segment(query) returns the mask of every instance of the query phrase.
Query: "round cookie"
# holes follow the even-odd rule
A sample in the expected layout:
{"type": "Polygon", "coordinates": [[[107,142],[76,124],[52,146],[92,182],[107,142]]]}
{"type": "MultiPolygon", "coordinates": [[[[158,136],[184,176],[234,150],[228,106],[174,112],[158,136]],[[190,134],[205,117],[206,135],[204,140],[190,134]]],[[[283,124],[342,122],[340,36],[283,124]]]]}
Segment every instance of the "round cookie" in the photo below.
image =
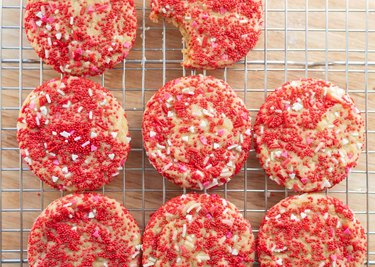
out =
{"type": "Polygon", "coordinates": [[[168,22],[172,22],[180,31],[186,44],[186,49],[182,50],[184,58],[182,65],[189,68],[208,69],[222,68],[234,64],[246,55],[256,44],[260,36],[263,23],[263,8],[261,0],[212,0],[208,1],[196,0],[151,0],[151,12],[150,17],[155,23],[161,18],[165,18],[168,22]]]}
{"type": "Polygon", "coordinates": [[[242,215],[234,205],[217,195],[210,195],[187,194],[172,199],[156,211],[151,218],[145,230],[143,238],[143,254],[142,259],[143,267],[152,266],[162,266],[166,267],[171,266],[222,266],[253,266],[255,254],[255,242],[250,223],[244,219],[242,215]]]}
{"type": "Polygon", "coordinates": [[[352,267],[363,266],[366,256],[367,244],[364,230],[349,208],[339,200],[333,197],[316,194],[304,194],[304,195],[288,197],[274,206],[268,211],[260,228],[258,238],[258,256],[261,266],[267,267],[276,266],[292,267],[296,266],[317,267],[340,266],[352,267]]]}
{"type": "Polygon", "coordinates": [[[279,184],[295,191],[308,192],[322,190],[333,186],[343,180],[356,165],[364,143],[364,122],[358,109],[348,94],[342,89],[326,81],[313,79],[302,79],[286,83],[269,95],[258,113],[254,127],[256,152],[262,166],[270,178],[279,184]]]}
{"type": "Polygon", "coordinates": [[[215,78],[200,75],[198,76],[183,77],[169,82],[156,92],[147,104],[143,120],[143,133],[144,145],[151,164],[165,177],[176,184],[184,188],[207,189],[226,183],[239,171],[247,157],[251,144],[251,119],[247,110],[242,101],[226,82],[215,78]]]}
{"type": "Polygon", "coordinates": [[[137,24],[134,0],[108,0],[104,1],[94,0],[84,0],[80,1],[66,0],[55,1],[43,0],[27,0],[24,22],[25,31],[28,39],[38,55],[44,62],[52,66],[55,70],[64,74],[78,76],[90,75],[92,76],[101,74],[107,69],[113,68],[116,64],[122,61],[128,54],[135,41],[137,24]]]}
{"type": "Polygon", "coordinates": [[[103,195],[89,193],[91,194],[80,194],[68,195],[52,202],[37,218],[31,230],[28,241],[28,261],[31,266],[67,266],[85,266],[104,267],[121,266],[138,267],[141,259],[141,233],[134,219],[124,207],[118,202],[103,195]]]}
{"type": "Polygon", "coordinates": [[[130,149],[130,140],[127,122],[125,113],[120,104],[109,91],[98,84],[83,78],[73,77],[65,78],[61,80],[55,79],[45,83],[31,92],[24,102],[19,115],[17,126],[17,136],[21,154],[32,171],[43,181],[55,188],[62,190],[94,190],[111,181],[121,170],[130,149]]]}

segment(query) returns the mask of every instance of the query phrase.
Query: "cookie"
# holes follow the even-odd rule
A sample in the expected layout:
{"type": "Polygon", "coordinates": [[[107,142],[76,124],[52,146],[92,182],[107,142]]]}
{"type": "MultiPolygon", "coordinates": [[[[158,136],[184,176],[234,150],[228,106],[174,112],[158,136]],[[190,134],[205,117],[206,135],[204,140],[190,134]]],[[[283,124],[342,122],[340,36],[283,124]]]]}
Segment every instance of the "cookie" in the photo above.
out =
{"type": "Polygon", "coordinates": [[[172,199],[156,211],[151,218],[145,230],[143,238],[143,254],[142,259],[143,267],[152,266],[162,266],[166,267],[171,266],[234,266],[253,266],[255,254],[255,244],[250,223],[244,219],[242,215],[234,205],[217,195],[210,195],[187,194],[172,199]]]}
{"type": "Polygon", "coordinates": [[[94,266],[99,267],[124,266],[135,267],[139,266],[141,258],[141,233],[134,219],[124,207],[115,200],[100,194],[91,194],[80,194],[68,195],[52,202],[37,218],[31,230],[28,241],[28,261],[31,267],[42,266],[81,266],[94,266]]]}
{"type": "Polygon", "coordinates": [[[43,181],[55,188],[62,190],[94,190],[111,181],[121,170],[130,149],[130,140],[127,122],[125,113],[120,104],[107,89],[102,87],[98,84],[84,78],[71,77],[60,80],[54,79],[45,83],[31,92],[24,102],[19,115],[17,126],[17,134],[21,155],[34,173],[43,181]]]}
{"type": "Polygon", "coordinates": [[[289,267],[300,266],[313,267],[343,266],[350,267],[363,266],[366,256],[367,244],[364,230],[349,208],[339,200],[333,197],[316,194],[304,194],[304,195],[288,197],[274,206],[268,211],[260,228],[258,238],[258,255],[261,266],[282,266],[289,267]]]}
{"type": "Polygon", "coordinates": [[[67,75],[82,76],[89,75],[93,76],[103,73],[106,69],[110,69],[123,60],[128,54],[135,41],[137,24],[134,0],[108,0],[104,1],[92,0],[75,1],[71,0],[50,1],[46,0],[27,0],[24,23],[27,38],[38,55],[44,62],[50,65],[57,71],[67,75]]]}
{"type": "Polygon", "coordinates": [[[189,68],[208,69],[214,69],[221,68],[232,65],[247,55],[247,54],[256,44],[260,35],[263,22],[263,9],[261,0],[240,0],[236,1],[230,0],[214,0],[210,1],[194,0],[151,0],[151,11],[150,18],[155,22],[162,18],[164,18],[178,27],[186,44],[186,49],[182,50],[184,59],[182,65],[189,68]]]}
{"type": "Polygon", "coordinates": [[[169,82],[156,92],[147,104],[143,120],[143,133],[144,145],[151,164],[167,179],[184,188],[209,189],[223,184],[229,181],[241,168],[248,155],[251,144],[251,119],[247,110],[242,101],[225,81],[200,75],[198,76],[183,77],[169,82]]]}
{"type": "Polygon", "coordinates": [[[351,97],[342,89],[326,81],[313,79],[303,79],[286,83],[269,95],[258,113],[254,127],[256,152],[262,166],[270,178],[279,184],[295,191],[307,192],[323,190],[331,187],[343,180],[356,165],[364,143],[364,122],[351,97]]]}

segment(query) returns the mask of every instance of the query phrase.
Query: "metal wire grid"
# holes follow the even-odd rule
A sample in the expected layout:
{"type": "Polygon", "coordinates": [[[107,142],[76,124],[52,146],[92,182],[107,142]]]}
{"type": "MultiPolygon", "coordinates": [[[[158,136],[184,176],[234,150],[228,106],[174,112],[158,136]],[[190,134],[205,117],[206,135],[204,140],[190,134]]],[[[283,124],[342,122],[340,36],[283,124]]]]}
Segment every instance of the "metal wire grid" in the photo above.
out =
{"type": "MultiPolygon", "coordinates": [[[[362,3],[361,8],[351,8],[350,0],[346,0],[342,8],[331,8],[332,0],[317,1],[309,0],[301,0],[297,8],[293,1],[285,1],[264,0],[265,18],[263,41],[252,53],[260,53],[260,58],[246,59],[238,63],[233,67],[214,73],[225,80],[230,80],[230,76],[240,72],[244,80],[233,86],[247,104],[257,94],[267,95],[274,86],[270,85],[275,73],[283,77],[278,83],[293,77],[298,72],[300,76],[322,76],[328,80],[333,75],[343,75],[347,92],[360,95],[364,101],[362,110],[366,121],[366,149],[361,156],[365,166],[352,171],[352,175],[358,175],[365,179],[363,188],[359,190],[350,186],[350,175],[343,187],[334,187],[328,194],[337,194],[348,203],[351,195],[361,197],[360,208],[354,210],[367,230],[367,237],[369,246],[366,266],[375,265],[375,216],[375,208],[372,203],[375,199],[375,189],[370,179],[374,177],[375,170],[371,168],[370,160],[375,151],[375,147],[370,147],[371,136],[375,133],[371,128],[369,123],[375,111],[369,106],[374,92],[369,87],[369,80],[374,79],[375,67],[374,56],[375,50],[370,49],[370,34],[374,33],[375,29],[370,29],[370,20],[370,15],[374,15],[375,10],[369,0],[357,1],[362,3]],[[348,29],[350,14],[359,14],[365,17],[365,27],[358,29],[348,29]],[[297,32],[304,34],[305,44],[303,48],[289,48],[289,36],[297,32]],[[329,36],[333,33],[345,35],[345,48],[329,48],[329,36]],[[362,33],[365,39],[363,48],[350,49],[349,38],[350,33],[362,33]],[[309,29],[309,21],[311,15],[323,13],[325,18],[325,28],[309,29]],[[313,32],[324,33],[324,48],[310,48],[308,41],[313,32]],[[288,19],[298,13],[304,13],[304,27],[291,27],[288,19]],[[336,14],[345,14],[345,27],[336,29],[329,27],[330,21],[335,19],[336,14]],[[279,40],[279,47],[272,47],[268,40],[275,31],[283,33],[284,41],[279,40]],[[363,75],[364,83],[349,90],[349,85],[353,74],[363,75]],[[252,86],[251,75],[255,72],[262,72],[263,86],[252,86]],[[272,13],[283,18],[283,26],[271,26],[269,22],[272,13]],[[323,53],[322,61],[309,61],[310,53],[323,53]],[[344,53],[344,60],[330,60],[329,53],[344,53]],[[349,60],[352,53],[364,54],[363,60],[349,60]],[[293,53],[304,53],[302,60],[289,59],[293,53]],[[323,2],[320,8],[308,8],[312,2],[323,2]],[[283,57],[275,59],[272,53],[281,53],[283,57]]],[[[3,266],[27,265],[26,238],[30,228],[24,220],[30,212],[35,218],[46,206],[46,198],[56,191],[40,183],[34,188],[26,187],[28,168],[23,165],[14,141],[16,132],[15,123],[10,127],[6,121],[10,118],[15,121],[25,93],[35,88],[31,86],[24,86],[26,71],[36,71],[39,76],[39,84],[46,80],[45,74],[50,68],[34,57],[25,56],[25,51],[33,51],[25,41],[22,24],[24,4],[22,0],[1,0],[0,5],[1,12],[0,55],[1,59],[0,74],[1,92],[0,96],[1,154],[0,160],[1,168],[0,185],[0,221],[2,222],[0,244],[0,261],[3,266]],[[27,193],[40,193],[40,207],[35,208],[24,207],[27,193]],[[11,30],[18,31],[18,45],[7,45],[4,38],[8,38],[5,32],[11,30]],[[8,25],[3,16],[10,11],[19,13],[18,21],[12,25],[8,25]],[[18,156],[15,167],[5,164],[8,152],[15,152],[18,156]],[[18,100],[16,106],[9,106],[4,91],[15,93],[18,100]],[[7,207],[9,195],[18,198],[19,207],[7,207]],[[8,75],[14,75],[18,85],[8,85],[8,75]],[[11,117],[7,112],[13,112],[11,117]]],[[[143,0],[137,2],[137,13],[141,16],[139,31],[142,37],[126,61],[116,68],[117,74],[121,76],[121,86],[108,87],[106,73],[100,77],[102,84],[119,95],[123,105],[128,113],[137,112],[142,113],[149,94],[158,88],[147,86],[147,73],[151,71],[160,71],[162,85],[166,82],[170,72],[176,72],[182,75],[194,74],[194,71],[183,69],[177,65],[181,59],[168,59],[168,53],[180,53],[180,48],[169,48],[167,44],[167,33],[174,33],[176,40],[180,38],[175,28],[165,24],[148,26],[147,20],[149,3],[143,0]],[[147,31],[157,30],[163,36],[157,48],[148,48],[147,31]],[[141,107],[129,107],[129,92],[140,93],[141,107]],[[131,89],[127,84],[133,70],[141,74],[140,84],[131,89]],[[146,59],[150,53],[161,53],[161,58],[146,59]],[[132,53],[138,55],[131,59],[132,53]]],[[[170,198],[170,194],[179,194],[186,191],[169,185],[164,179],[158,179],[162,184],[160,188],[149,188],[147,177],[153,170],[147,161],[140,138],[140,143],[132,148],[132,153],[140,153],[141,167],[126,167],[122,175],[122,184],[120,188],[104,187],[101,191],[106,194],[115,194],[133,214],[137,213],[136,219],[142,228],[146,225],[148,215],[158,207],[147,207],[148,193],[160,193],[163,203],[170,198]],[[133,188],[126,186],[132,171],[136,172],[140,182],[140,188],[133,188]],[[131,207],[132,197],[127,195],[129,191],[138,194],[141,201],[131,207]]],[[[242,193],[239,201],[243,202],[240,209],[253,225],[252,216],[262,217],[267,209],[272,205],[270,195],[281,194],[281,198],[291,193],[286,190],[276,187],[261,173],[263,187],[251,189],[255,174],[261,172],[261,168],[249,161],[244,167],[241,188],[232,188],[230,184],[214,190],[232,201],[237,199],[231,195],[242,193]],[[248,200],[255,194],[262,194],[263,207],[254,208],[248,200]]],[[[140,135],[140,123],[130,128],[133,138],[140,135]]],[[[259,108],[250,106],[249,111],[255,115],[259,108]]],[[[253,149],[250,157],[255,158],[253,149]]],[[[212,74],[204,70],[202,74],[212,74]]],[[[253,232],[258,231],[256,224],[253,232]]]]}

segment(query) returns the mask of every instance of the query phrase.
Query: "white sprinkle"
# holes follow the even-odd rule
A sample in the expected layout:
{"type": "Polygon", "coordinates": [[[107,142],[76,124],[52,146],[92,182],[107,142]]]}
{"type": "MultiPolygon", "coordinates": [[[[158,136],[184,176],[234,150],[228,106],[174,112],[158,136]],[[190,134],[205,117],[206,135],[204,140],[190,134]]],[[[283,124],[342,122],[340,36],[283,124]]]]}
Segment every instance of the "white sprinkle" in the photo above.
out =
{"type": "Polygon", "coordinates": [[[141,251],[136,251],[136,252],[132,254],[131,258],[134,259],[140,252],[141,251]]]}
{"type": "Polygon", "coordinates": [[[73,25],[74,21],[74,18],[72,17],[70,17],[70,25],[73,25]]]}
{"type": "Polygon", "coordinates": [[[303,105],[300,103],[297,102],[293,104],[292,109],[296,111],[299,111],[303,109],[303,105]]]}
{"type": "Polygon", "coordinates": [[[195,131],[195,127],[194,126],[190,126],[192,127],[189,127],[189,131],[192,133],[196,132],[195,131]]]}
{"type": "Polygon", "coordinates": [[[349,142],[349,140],[345,138],[343,138],[342,143],[343,145],[347,145],[349,142]]]}
{"type": "Polygon", "coordinates": [[[48,60],[49,56],[49,52],[46,48],[45,50],[45,56],[48,60]]]}
{"type": "Polygon", "coordinates": [[[134,247],[138,250],[142,250],[142,244],[139,244],[134,247]]]}
{"type": "Polygon", "coordinates": [[[328,218],[328,213],[325,213],[324,216],[323,216],[326,221],[328,218]]]}
{"type": "Polygon", "coordinates": [[[324,145],[324,143],[322,142],[320,142],[314,151],[316,154],[324,145]]]}
{"type": "Polygon", "coordinates": [[[210,259],[209,255],[204,254],[200,254],[196,256],[196,257],[199,263],[200,262],[204,260],[210,260],[210,259]]]}
{"type": "Polygon", "coordinates": [[[198,203],[193,203],[195,204],[191,204],[187,210],[186,212],[189,213],[191,213],[189,212],[196,208],[200,207],[200,204],[198,203]]]}
{"type": "Polygon", "coordinates": [[[235,144],[230,146],[226,149],[228,150],[231,150],[237,147],[239,145],[235,144]]]}
{"type": "Polygon", "coordinates": [[[207,126],[207,122],[204,120],[203,119],[200,123],[200,127],[206,127],[207,126]]]}
{"type": "Polygon", "coordinates": [[[40,21],[39,19],[37,22],[36,20],[36,25],[39,27],[41,27],[42,23],[41,19],[40,21]]]}
{"type": "Polygon", "coordinates": [[[111,132],[112,137],[115,138],[117,137],[118,133],[116,132],[111,132]]]}
{"type": "Polygon", "coordinates": [[[90,144],[90,141],[87,141],[80,146],[84,147],[90,144]]]}
{"type": "Polygon", "coordinates": [[[323,181],[321,185],[321,186],[322,189],[326,188],[330,188],[331,187],[331,183],[326,179],[323,179],[323,181]]]}
{"type": "Polygon", "coordinates": [[[342,224],[340,220],[338,220],[337,223],[336,227],[337,229],[342,227],[342,224]]]}
{"type": "Polygon", "coordinates": [[[182,91],[182,93],[192,95],[196,94],[193,92],[195,91],[191,91],[190,88],[183,88],[182,91]]]}
{"type": "Polygon", "coordinates": [[[89,96],[92,97],[93,96],[93,92],[91,88],[89,88],[88,91],[89,96]]]}
{"type": "Polygon", "coordinates": [[[56,135],[58,134],[54,131],[52,131],[52,135],[56,135]]]}
{"type": "Polygon", "coordinates": [[[149,136],[151,137],[155,137],[156,136],[156,132],[152,131],[151,130],[149,136]]]}
{"type": "Polygon", "coordinates": [[[357,144],[356,142],[356,145],[358,149],[362,149],[363,144],[358,142],[357,144]]]}
{"type": "Polygon", "coordinates": [[[90,212],[88,215],[89,216],[87,217],[91,219],[95,217],[95,213],[94,212],[90,212]]]}
{"type": "Polygon", "coordinates": [[[49,32],[52,28],[51,25],[47,24],[46,27],[46,28],[49,32]]]}
{"type": "Polygon", "coordinates": [[[334,167],[329,167],[328,170],[328,172],[332,173],[334,169],[332,168],[334,167]]]}
{"type": "Polygon", "coordinates": [[[244,24],[248,22],[248,19],[243,19],[239,21],[241,24],[244,24]]]}
{"type": "Polygon", "coordinates": [[[65,88],[66,86],[62,81],[60,84],[60,88],[65,88]]]}
{"type": "Polygon", "coordinates": [[[280,218],[281,216],[281,214],[279,214],[275,216],[275,218],[276,220],[280,218]]]}
{"type": "Polygon", "coordinates": [[[70,102],[69,100],[67,104],[63,104],[62,107],[65,108],[69,108],[71,105],[71,101],[70,102]]]}
{"type": "Polygon", "coordinates": [[[64,131],[60,133],[60,135],[66,138],[68,138],[70,135],[71,134],[65,131],[64,131]]]}
{"type": "Polygon", "coordinates": [[[91,110],[89,113],[89,119],[92,119],[93,117],[93,112],[91,110]]]}
{"type": "Polygon", "coordinates": [[[193,217],[191,216],[193,215],[188,214],[187,216],[186,214],[186,219],[190,222],[191,222],[193,217]]]}
{"type": "Polygon", "coordinates": [[[235,256],[239,254],[237,253],[239,253],[237,249],[233,248],[232,251],[232,255],[236,255],[235,256]]]}
{"type": "Polygon", "coordinates": [[[168,163],[170,164],[165,165],[163,169],[165,171],[169,169],[173,164],[174,163],[168,163]]]}
{"type": "Polygon", "coordinates": [[[290,219],[294,221],[298,221],[298,217],[293,214],[292,213],[290,219]]]}
{"type": "Polygon", "coordinates": [[[214,117],[214,115],[205,109],[203,109],[202,112],[203,114],[209,117],[214,117]]]}
{"type": "Polygon", "coordinates": [[[126,137],[127,142],[128,142],[129,144],[132,139],[131,137],[126,137]]]}
{"type": "Polygon", "coordinates": [[[167,117],[174,117],[174,113],[172,111],[168,111],[167,117]]]}
{"type": "Polygon", "coordinates": [[[55,184],[57,182],[58,178],[59,177],[53,176],[52,175],[52,180],[55,184]]]}
{"type": "Polygon", "coordinates": [[[40,124],[40,121],[38,116],[35,117],[36,121],[36,123],[39,127],[40,124]]]}
{"type": "Polygon", "coordinates": [[[36,16],[40,18],[44,17],[43,16],[43,15],[42,11],[38,11],[40,12],[35,13],[36,16]]]}
{"type": "Polygon", "coordinates": [[[62,36],[63,35],[59,32],[58,31],[55,35],[58,40],[60,40],[62,36]]]}
{"type": "Polygon", "coordinates": [[[48,37],[47,40],[49,46],[52,46],[52,42],[50,37],[48,37]]]}
{"type": "Polygon", "coordinates": [[[282,265],[283,264],[283,260],[280,258],[279,257],[276,261],[276,262],[278,265],[282,265]]]}
{"type": "Polygon", "coordinates": [[[301,211],[300,215],[303,220],[307,215],[306,213],[302,212],[301,211]]]}
{"type": "Polygon", "coordinates": [[[292,179],[294,179],[296,175],[295,173],[291,173],[290,175],[289,173],[289,177],[292,179]]]}
{"type": "Polygon", "coordinates": [[[239,137],[240,143],[243,143],[244,139],[242,134],[240,134],[239,137]]]}
{"type": "Polygon", "coordinates": [[[99,135],[97,133],[93,132],[91,132],[90,135],[91,138],[95,138],[99,135]]]}
{"type": "Polygon", "coordinates": [[[191,17],[189,16],[185,16],[185,20],[191,20],[191,17]]]}
{"type": "Polygon", "coordinates": [[[57,92],[62,95],[65,96],[65,94],[61,89],[57,89],[57,92]]]}
{"type": "Polygon", "coordinates": [[[216,143],[213,143],[213,148],[216,149],[220,148],[220,144],[216,143]]]}
{"type": "Polygon", "coordinates": [[[78,111],[79,114],[83,109],[83,108],[84,107],[80,106],[77,111],[78,111]]]}
{"type": "Polygon", "coordinates": [[[63,173],[68,173],[69,172],[67,167],[66,166],[61,169],[63,173]]]}
{"type": "Polygon", "coordinates": [[[144,264],[143,263],[143,267],[149,267],[154,265],[154,263],[153,262],[149,262],[144,264]]]}
{"type": "Polygon", "coordinates": [[[116,155],[112,153],[107,156],[112,160],[113,160],[115,156],[116,155]]]}
{"type": "Polygon", "coordinates": [[[181,139],[186,142],[190,141],[189,140],[189,136],[182,136],[182,138],[181,139]]]}
{"type": "Polygon", "coordinates": [[[75,161],[76,161],[76,160],[78,157],[78,155],[72,154],[72,160],[75,161]]]}
{"type": "Polygon", "coordinates": [[[249,136],[251,135],[251,129],[247,129],[245,132],[246,135],[249,136]]]}
{"type": "Polygon", "coordinates": [[[77,137],[76,138],[75,136],[74,141],[77,141],[81,139],[81,137],[79,136],[77,137]]]}
{"type": "Polygon", "coordinates": [[[186,235],[187,228],[186,224],[183,224],[182,238],[183,237],[187,236],[186,235]]]}
{"type": "Polygon", "coordinates": [[[206,186],[206,189],[209,189],[217,185],[218,185],[218,181],[216,178],[214,179],[213,180],[210,184],[206,186]]]}
{"type": "Polygon", "coordinates": [[[46,94],[46,98],[48,103],[51,103],[51,100],[49,94],[46,94]]]}
{"type": "Polygon", "coordinates": [[[234,167],[234,165],[232,161],[229,161],[226,165],[229,167],[234,167]]]}

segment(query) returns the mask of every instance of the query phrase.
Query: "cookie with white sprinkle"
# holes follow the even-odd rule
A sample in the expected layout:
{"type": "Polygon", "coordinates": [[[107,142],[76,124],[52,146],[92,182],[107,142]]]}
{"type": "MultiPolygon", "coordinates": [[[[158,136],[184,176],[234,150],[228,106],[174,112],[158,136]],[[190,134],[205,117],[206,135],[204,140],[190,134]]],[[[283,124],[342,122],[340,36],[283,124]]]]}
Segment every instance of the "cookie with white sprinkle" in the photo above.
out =
{"type": "Polygon", "coordinates": [[[363,266],[366,256],[367,246],[365,233],[360,223],[354,216],[352,211],[338,199],[328,196],[317,194],[305,194],[303,195],[289,197],[281,201],[270,209],[267,213],[260,228],[258,238],[258,256],[261,266],[274,267],[280,266],[291,267],[300,266],[313,267],[326,267],[337,266],[356,267],[363,266]]]}
{"type": "Polygon", "coordinates": [[[150,161],[155,168],[165,177],[181,187],[199,189],[209,189],[223,184],[229,181],[241,168],[248,155],[251,144],[251,118],[243,102],[226,82],[215,78],[199,75],[197,76],[183,77],[169,82],[157,91],[147,104],[143,120],[143,133],[144,145],[150,161]]]}
{"type": "Polygon", "coordinates": [[[246,220],[234,205],[217,195],[197,194],[188,194],[174,198],[166,203],[153,214],[145,230],[143,238],[143,251],[142,262],[144,267],[149,266],[187,266],[253,266],[255,254],[255,242],[250,223],[246,220]]]}
{"type": "Polygon", "coordinates": [[[250,50],[254,48],[260,36],[263,22],[263,8],[261,0],[213,0],[209,1],[195,0],[152,0],[150,17],[155,23],[160,19],[165,19],[178,27],[186,43],[186,48],[182,50],[184,58],[182,66],[201,69],[211,69],[222,68],[234,64],[246,55],[250,50]]]}
{"type": "Polygon", "coordinates": [[[84,0],[80,1],[66,0],[53,1],[43,0],[27,0],[24,23],[27,38],[38,55],[44,62],[52,66],[55,70],[67,75],[82,76],[89,75],[93,76],[101,74],[107,69],[112,68],[126,57],[134,43],[136,35],[137,22],[135,10],[134,0],[109,0],[105,1],[93,0],[84,0]]]}
{"type": "Polygon", "coordinates": [[[343,180],[356,165],[364,143],[364,122],[358,109],[349,95],[342,89],[326,81],[314,79],[302,79],[286,83],[269,95],[258,113],[254,127],[256,152],[262,166],[270,178],[279,184],[295,191],[307,192],[323,190],[331,187],[343,180]]]}
{"type": "Polygon", "coordinates": [[[17,126],[17,134],[21,155],[34,173],[43,181],[55,188],[62,190],[94,190],[110,182],[121,171],[130,149],[130,140],[126,116],[124,111],[120,104],[107,89],[87,79],[74,77],[60,79],[54,79],[43,84],[31,92],[25,100],[19,114],[17,126]]]}
{"type": "Polygon", "coordinates": [[[58,199],[49,204],[47,208],[38,216],[31,230],[28,240],[28,262],[32,267],[43,266],[75,266],[79,267],[88,266],[104,266],[108,267],[113,266],[121,266],[138,267],[141,259],[141,234],[138,226],[131,214],[117,201],[100,194],[91,194],[78,194],[68,195],[58,199]]]}

